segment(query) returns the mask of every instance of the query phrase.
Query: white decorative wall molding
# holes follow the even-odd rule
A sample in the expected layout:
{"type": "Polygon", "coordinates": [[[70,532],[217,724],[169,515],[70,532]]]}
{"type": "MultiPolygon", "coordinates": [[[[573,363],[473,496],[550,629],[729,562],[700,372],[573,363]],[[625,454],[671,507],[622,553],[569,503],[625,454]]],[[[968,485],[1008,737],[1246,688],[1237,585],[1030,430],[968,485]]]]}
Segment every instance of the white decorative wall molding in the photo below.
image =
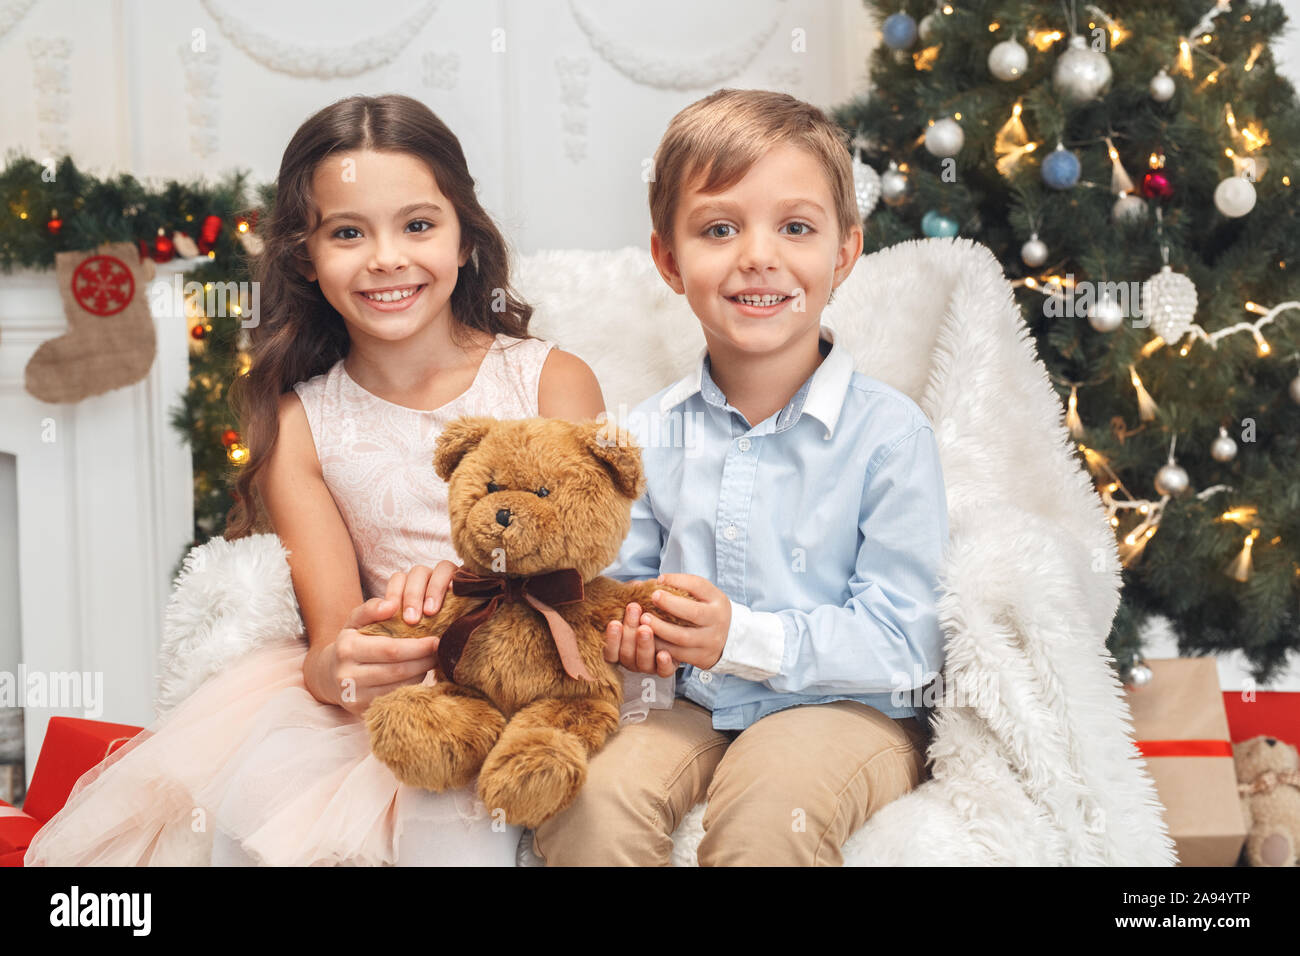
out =
{"type": "MultiPolygon", "coordinates": [[[[142,726],[152,722],[153,675],[173,573],[193,536],[193,485],[190,449],[170,423],[171,411],[189,385],[188,338],[184,317],[154,313],[158,352],[147,377],[132,385],[74,403],[48,404],[25,391],[23,369],[40,344],[68,330],[54,271],[23,270],[0,276],[0,453],[16,457],[18,576],[21,663],[27,675],[103,675],[97,714],[61,701],[25,708],[24,731],[29,781],[50,716],[85,716],[142,726]]],[[[171,283],[178,265],[158,264],[155,282],[171,283]]]]}
{"type": "Polygon", "coordinates": [[[187,112],[190,129],[190,146],[195,156],[205,159],[215,154],[219,148],[220,92],[220,50],[210,45],[202,51],[197,51],[189,44],[181,44],[177,51],[183,66],[184,85],[189,101],[187,112]]]}
{"type": "Polygon", "coordinates": [[[689,90],[715,86],[741,72],[753,62],[778,26],[782,0],[773,0],[765,13],[754,18],[761,21],[758,26],[746,28],[739,38],[718,49],[687,55],[641,51],[634,41],[627,39],[627,26],[611,27],[601,22],[602,13],[608,17],[611,9],[618,10],[618,5],[598,4],[588,0],[569,0],[570,9],[576,22],[593,47],[607,63],[638,84],[662,89],[689,90]]]}
{"type": "Polygon", "coordinates": [[[561,130],[566,157],[573,163],[578,163],[586,158],[589,121],[587,95],[589,89],[591,62],[589,57],[557,57],[555,61],[556,71],[559,77],[561,109],[561,130]]]}
{"type": "Polygon", "coordinates": [[[446,91],[454,90],[457,85],[460,66],[460,56],[455,52],[447,53],[429,51],[422,56],[423,82],[426,87],[446,91]]]}
{"type": "MultiPolygon", "coordinates": [[[[389,28],[352,44],[339,46],[309,45],[274,38],[247,22],[231,9],[230,0],[199,0],[223,34],[248,55],[267,69],[298,77],[323,79],[356,76],[392,62],[423,27],[438,7],[438,0],[425,0],[410,14],[389,28]]],[[[375,16],[376,21],[388,18],[375,16]]]]}
{"type": "Polygon", "coordinates": [[[71,87],[69,76],[72,42],[66,37],[31,37],[27,44],[32,60],[38,124],[37,137],[44,156],[58,157],[69,151],[69,123],[71,115],[71,87]]]}
{"type": "Polygon", "coordinates": [[[0,38],[7,34],[30,9],[35,4],[35,0],[5,0],[0,3],[0,38]]]}

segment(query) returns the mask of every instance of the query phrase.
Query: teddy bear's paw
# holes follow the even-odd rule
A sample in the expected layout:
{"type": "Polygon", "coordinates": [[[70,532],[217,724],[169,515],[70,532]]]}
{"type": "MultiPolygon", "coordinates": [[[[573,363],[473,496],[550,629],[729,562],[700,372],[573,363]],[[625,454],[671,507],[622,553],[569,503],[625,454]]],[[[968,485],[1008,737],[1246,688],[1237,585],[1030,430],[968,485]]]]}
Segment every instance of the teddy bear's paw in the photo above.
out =
{"type": "Polygon", "coordinates": [[[468,786],[505,727],[505,717],[487,702],[438,692],[424,685],[404,686],[377,699],[364,711],[372,752],[393,771],[398,780],[411,786],[439,792],[468,786]]]}
{"type": "Polygon", "coordinates": [[[1262,835],[1258,840],[1256,853],[1260,866],[1286,867],[1295,866],[1296,862],[1295,846],[1290,835],[1283,831],[1277,830],[1262,835]]]}
{"type": "Polygon", "coordinates": [[[489,754],[481,770],[478,787],[479,795],[490,811],[503,810],[508,824],[535,827],[570,804],[585,781],[587,769],[586,746],[573,734],[552,728],[529,728],[510,733],[489,754]]]}

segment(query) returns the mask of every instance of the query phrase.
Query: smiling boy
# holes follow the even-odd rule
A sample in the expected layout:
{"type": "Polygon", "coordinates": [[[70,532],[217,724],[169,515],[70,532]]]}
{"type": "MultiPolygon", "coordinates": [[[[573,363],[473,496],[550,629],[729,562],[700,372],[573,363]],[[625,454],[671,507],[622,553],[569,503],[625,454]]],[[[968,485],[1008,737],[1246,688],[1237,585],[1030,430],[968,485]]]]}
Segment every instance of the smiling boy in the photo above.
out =
{"type": "Polygon", "coordinates": [[[693,373],[647,400],[631,416],[640,422],[677,415],[698,419],[697,448],[648,444],[641,434],[648,491],[634,506],[632,529],[609,575],[623,579],[655,577],[692,594],[695,600],[659,591],[657,608],[691,624],[679,627],[630,605],[625,621],[609,623],[606,657],[632,669],[666,676],[681,666],[674,705],[620,730],[590,761],[588,778],[573,805],[538,828],[533,847],[550,864],[664,865],[670,860],[672,832],[692,805],[707,799],[700,865],[837,865],[842,843],[876,811],[924,780],[927,733],[921,709],[892,695],[922,685],[942,668],[943,644],[936,606],[938,575],[948,534],[946,497],[933,429],[917,405],[896,389],[854,371],[852,358],[820,317],[834,290],[851,272],[863,248],[844,136],[818,109],[779,92],[721,90],[685,109],[672,120],[656,154],[650,192],[652,255],[664,280],[687,300],[702,326],[707,347],[693,373]]]}

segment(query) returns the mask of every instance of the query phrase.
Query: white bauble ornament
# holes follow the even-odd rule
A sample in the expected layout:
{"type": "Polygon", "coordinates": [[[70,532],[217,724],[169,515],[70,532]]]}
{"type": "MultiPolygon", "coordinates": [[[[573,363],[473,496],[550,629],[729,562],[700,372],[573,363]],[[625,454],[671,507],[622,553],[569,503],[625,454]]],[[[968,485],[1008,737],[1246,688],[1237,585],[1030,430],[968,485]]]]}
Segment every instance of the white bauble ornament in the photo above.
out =
{"type": "Polygon", "coordinates": [[[1242,176],[1232,176],[1221,181],[1214,193],[1214,202],[1217,208],[1223,215],[1234,218],[1243,216],[1250,212],[1256,202],[1256,191],[1250,180],[1242,176]]]}
{"type": "Polygon", "coordinates": [[[945,158],[955,156],[960,150],[964,142],[964,133],[959,123],[950,118],[944,118],[934,122],[925,132],[925,145],[928,151],[938,157],[945,158]]]}
{"type": "Polygon", "coordinates": [[[873,168],[859,160],[855,154],[852,160],[852,167],[855,196],[860,220],[868,217],[875,207],[880,197],[881,191],[881,177],[873,168]]]}
{"type": "Polygon", "coordinates": [[[1225,462],[1233,460],[1237,453],[1238,447],[1236,443],[1227,433],[1225,428],[1220,427],[1219,436],[1214,439],[1211,446],[1211,454],[1216,461],[1225,462]]]}
{"type": "Polygon", "coordinates": [[[1166,102],[1173,97],[1176,90],[1176,83],[1163,68],[1151,80],[1149,86],[1149,93],[1156,102],[1166,102]]]}
{"type": "Polygon", "coordinates": [[[1053,72],[1053,87],[1071,103],[1078,104],[1094,99],[1107,89],[1112,76],[1112,70],[1105,54],[1091,49],[1083,36],[1071,37],[1069,47],[1058,59],[1053,72]]]}
{"type": "Polygon", "coordinates": [[[1124,682],[1134,689],[1140,689],[1145,687],[1150,684],[1153,677],[1153,673],[1149,667],[1143,662],[1136,662],[1129,671],[1128,675],[1124,682]]]}
{"type": "Polygon", "coordinates": [[[934,25],[937,18],[935,13],[929,13],[919,21],[918,34],[922,42],[928,42],[933,39],[934,31],[934,25]]]}
{"type": "Polygon", "coordinates": [[[1132,222],[1144,219],[1147,213],[1147,207],[1143,198],[1133,193],[1127,193],[1118,197],[1112,208],[1112,222],[1132,222]]]}
{"type": "Polygon", "coordinates": [[[1099,332],[1108,333],[1118,329],[1123,322],[1124,315],[1118,303],[1111,296],[1107,295],[1091,303],[1086,316],[1093,329],[1099,332]]]}
{"type": "Polygon", "coordinates": [[[1289,394],[1293,402],[1300,405],[1300,375],[1292,379],[1289,386],[1289,394]]]}
{"type": "Polygon", "coordinates": [[[1024,48],[1012,38],[995,45],[990,52],[987,63],[990,73],[998,80],[1008,82],[1017,79],[1023,75],[1028,65],[1028,54],[1024,48]]]}
{"type": "Polygon", "coordinates": [[[1048,249],[1045,243],[1039,239],[1036,232],[1022,245],[1020,253],[1022,260],[1028,267],[1037,268],[1044,264],[1048,256],[1048,249]]]}
{"type": "Polygon", "coordinates": [[[881,177],[881,194],[884,202],[890,206],[897,206],[905,202],[910,191],[910,182],[905,174],[898,169],[896,163],[891,161],[890,166],[881,177]]]}
{"type": "Polygon", "coordinates": [[[1189,477],[1186,471],[1179,465],[1172,463],[1167,463],[1159,469],[1154,480],[1156,490],[1162,495],[1178,496],[1189,488],[1189,477]]]}
{"type": "Polygon", "coordinates": [[[1185,275],[1172,271],[1171,266],[1165,265],[1160,272],[1150,277],[1142,286],[1142,306],[1143,314],[1157,334],[1167,343],[1172,345],[1181,339],[1191,324],[1194,317],[1197,304],[1197,291],[1191,280],[1185,275]]]}

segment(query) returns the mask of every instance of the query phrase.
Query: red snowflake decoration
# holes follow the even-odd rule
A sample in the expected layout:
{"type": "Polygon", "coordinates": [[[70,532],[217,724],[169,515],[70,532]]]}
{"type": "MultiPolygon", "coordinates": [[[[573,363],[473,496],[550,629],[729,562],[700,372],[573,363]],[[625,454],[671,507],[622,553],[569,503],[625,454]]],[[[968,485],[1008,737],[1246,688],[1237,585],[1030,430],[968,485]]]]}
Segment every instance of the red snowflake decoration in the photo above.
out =
{"type": "Polygon", "coordinates": [[[134,279],[131,271],[120,259],[105,255],[95,255],[84,260],[74,272],[71,284],[72,293],[78,304],[86,311],[101,316],[109,316],[123,311],[132,300],[134,293],[134,279]]]}

